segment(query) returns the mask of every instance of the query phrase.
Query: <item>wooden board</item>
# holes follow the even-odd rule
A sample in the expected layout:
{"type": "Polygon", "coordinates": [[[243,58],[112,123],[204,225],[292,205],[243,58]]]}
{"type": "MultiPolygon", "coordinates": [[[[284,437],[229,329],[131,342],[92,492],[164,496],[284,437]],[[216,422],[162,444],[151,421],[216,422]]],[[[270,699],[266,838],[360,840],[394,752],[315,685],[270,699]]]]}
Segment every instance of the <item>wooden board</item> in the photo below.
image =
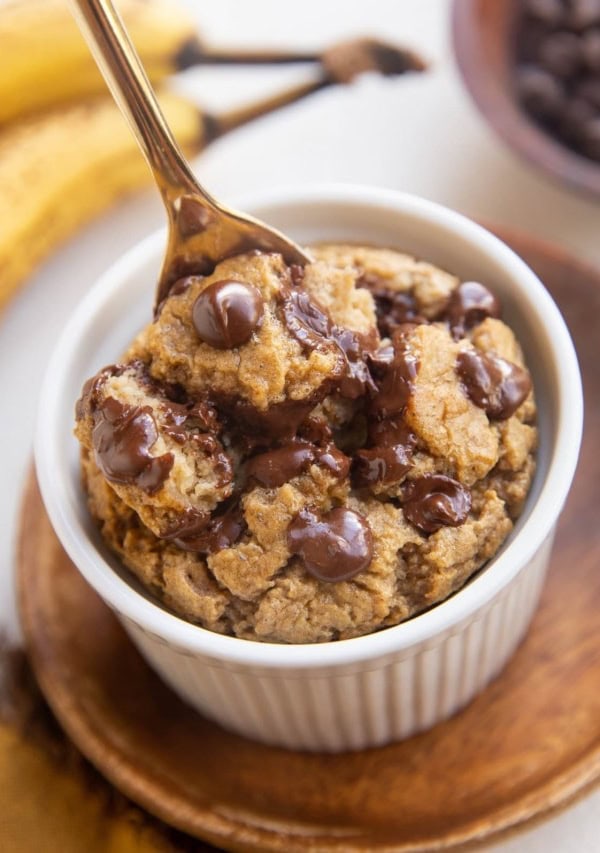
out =
{"type": "Polygon", "coordinates": [[[424,734],[390,747],[337,756],[302,754],[261,746],[223,731],[188,708],[147,667],[112,614],[74,569],[54,536],[32,477],[23,504],[18,564],[21,614],[33,664],[45,695],[72,740],[115,786],[155,815],[189,833],[228,850],[295,851],[419,851],[462,848],[493,839],[552,813],[589,789],[600,779],[600,522],[598,515],[600,408],[600,363],[599,354],[600,276],[547,245],[503,232],[504,236],[541,276],[561,306],[575,339],[584,375],[586,406],[584,445],[575,484],[560,524],[548,585],[529,635],[503,674],[460,715],[424,734]]]}

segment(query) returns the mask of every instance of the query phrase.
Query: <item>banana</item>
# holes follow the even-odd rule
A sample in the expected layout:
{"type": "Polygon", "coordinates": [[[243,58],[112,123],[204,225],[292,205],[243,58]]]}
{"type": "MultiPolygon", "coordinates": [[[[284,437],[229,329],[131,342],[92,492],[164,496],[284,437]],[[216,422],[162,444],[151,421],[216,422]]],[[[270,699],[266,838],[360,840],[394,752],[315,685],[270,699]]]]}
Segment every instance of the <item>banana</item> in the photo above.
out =
{"type": "MultiPolygon", "coordinates": [[[[88,103],[72,105],[5,128],[0,137],[0,310],[18,286],[44,257],[62,241],[118,198],[151,182],[151,174],[126,123],[111,99],[107,96],[88,103]]],[[[197,107],[179,96],[165,92],[160,94],[161,105],[176,137],[187,154],[194,154],[206,143],[205,122],[197,107]]]]}
{"type": "MultiPolygon", "coordinates": [[[[105,85],[70,12],[67,0],[6,0],[0,4],[0,125],[42,109],[51,108],[75,100],[105,94],[105,85]]],[[[118,7],[150,78],[156,81],[197,61],[201,53],[200,43],[196,35],[194,22],[174,0],[119,0],[118,7]]]]}

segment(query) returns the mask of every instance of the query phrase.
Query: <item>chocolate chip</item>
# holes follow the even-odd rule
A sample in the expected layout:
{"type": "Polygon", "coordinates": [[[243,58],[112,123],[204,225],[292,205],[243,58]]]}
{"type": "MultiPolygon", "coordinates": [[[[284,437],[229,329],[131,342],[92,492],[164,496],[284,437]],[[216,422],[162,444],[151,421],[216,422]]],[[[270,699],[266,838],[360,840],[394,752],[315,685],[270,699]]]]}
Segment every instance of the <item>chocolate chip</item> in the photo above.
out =
{"type": "Polygon", "coordinates": [[[205,554],[211,554],[230,547],[237,542],[246,528],[245,520],[240,506],[235,499],[232,503],[218,514],[211,517],[209,513],[203,513],[196,510],[188,510],[172,521],[169,527],[161,534],[161,538],[168,539],[183,550],[205,554]]]}
{"type": "Polygon", "coordinates": [[[552,118],[558,115],[565,102],[565,93],[562,86],[549,72],[534,66],[522,66],[517,70],[516,77],[517,92],[520,100],[528,111],[537,117],[544,119],[552,118]]]}
{"type": "Polygon", "coordinates": [[[360,449],[355,452],[353,466],[353,479],[356,486],[363,487],[400,483],[410,470],[413,452],[417,438],[400,418],[389,418],[384,420],[372,422],[369,427],[369,435],[370,447],[360,449]]]}
{"type": "Polygon", "coordinates": [[[402,506],[405,517],[416,527],[426,533],[432,533],[445,526],[459,527],[466,519],[471,507],[471,496],[469,491],[457,481],[447,476],[438,474],[429,474],[418,478],[407,484],[402,500],[402,506]]]}
{"type": "Polygon", "coordinates": [[[583,150],[594,159],[600,160],[600,117],[591,120],[582,127],[581,137],[583,150]]]}
{"type": "Polygon", "coordinates": [[[368,289],[373,297],[375,304],[378,331],[382,337],[390,337],[397,326],[406,322],[421,323],[427,322],[426,318],[421,315],[414,295],[409,291],[398,291],[391,288],[388,282],[376,275],[369,273],[363,273],[356,282],[357,287],[368,289]]]}
{"type": "Polygon", "coordinates": [[[306,291],[284,288],[281,293],[281,303],[284,322],[289,333],[300,343],[302,347],[310,351],[325,345],[330,346],[329,338],[331,330],[331,320],[325,311],[319,307],[306,291]]]}
{"type": "Polygon", "coordinates": [[[538,56],[539,64],[554,76],[560,78],[567,78],[572,76],[580,69],[582,62],[582,48],[579,37],[572,32],[560,31],[548,36],[540,45],[538,56]]]}
{"type": "Polygon", "coordinates": [[[206,401],[191,401],[183,403],[178,403],[171,400],[162,402],[161,409],[164,421],[163,431],[180,444],[191,438],[199,432],[215,434],[219,431],[220,427],[216,410],[213,405],[206,401]]]}
{"type": "Polygon", "coordinates": [[[381,419],[397,414],[406,406],[413,389],[413,383],[418,371],[419,362],[406,339],[404,331],[401,327],[395,331],[393,339],[394,358],[385,371],[383,377],[377,384],[378,390],[371,401],[370,408],[371,413],[381,419]]]}
{"type": "Polygon", "coordinates": [[[560,118],[560,128],[565,138],[574,142],[580,142],[584,134],[586,124],[596,116],[596,109],[586,100],[582,98],[573,97],[565,106],[560,118]]]}
{"type": "Polygon", "coordinates": [[[600,72],[600,29],[594,29],[584,33],[581,38],[581,52],[583,61],[589,69],[596,72],[600,72]]]}
{"type": "Polygon", "coordinates": [[[370,565],[373,554],[372,532],[366,519],[358,513],[346,508],[338,507],[324,513],[319,513],[306,509],[297,514],[288,527],[287,538],[288,547],[291,553],[298,554],[308,572],[319,580],[327,582],[337,582],[351,579],[370,565]]]}
{"type": "Polygon", "coordinates": [[[278,487],[304,472],[314,460],[316,448],[308,443],[294,442],[281,447],[258,455],[249,460],[246,470],[247,478],[257,480],[260,484],[269,488],[278,487]]]}
{"type": "Polygon", "coordinates": [[[250,479],[256,479],[261,485],[271,488],[279,487],[288,482],[308,469],[312,463],[326,468],[335,478],[342,479],[348,474],[350,463],[348,457],[331,444],[322,449],[308,442],[294,441],[286,445],[258,455],[250,459],[246,468],[246,476],[250,479]]]}
{"type": "Polygon", "coordinates": [[[354,484],[358,487],[366,487],[374,485],[387,485],[401,482],[411,468],[411,455],[409,449],[401,445],[389,447],[377,447],[357,450],[354,457],[353,476],[354,484]]]}
{"type": "Polygon", "coordinates": [[[484,410],[491,419],[503,420],[509,418],[519,407],[530,393],[532,386],[530,375],[526,369],[497,356],[472,350],[459,353],[457,360],[457,372],[461,379],[466,393],[473,403],[484,410]]]}
{"type": "Polygon", "coordinates": [[[575,90],[576,96],[585,100],[595,109],[596,115],[600,114],[600,77],[594,76],[589,76],[579,82],[575,90]]]}
{"type": "Polygon", "coordinates": [[[211,223],[212,216],[207,207],[195,197],[191,196],[182,196],[178,212],[178,224],[180,233],[185,237],[191,237],[206,230],[211,223]]]}
{"type": "Polygon", "coordinates": [[[264,304],[261,294],[253,285],[233,280],[223,280],[214,282],[201,292],[195,301],[192,310],[193,323],[200,340],[217,349],[231,349],[242,345],[248,341],[255,330],[261,326],[264,312],[264,304]]]}
{"type": "Polygon", "coordinates": [[[92,438],[96,461],[103,474],[110,482],[135,486],[152,495],[161,488],[168,476],[174,462],[173,453],[167,453],[154,458],[149,452],[158,439],[157,427],[150,407],[128,406],[112,397],[106,397],[94,412],[94,423],[92,438]]]}
{"type": "Polygon", "coordinates": [[[467,281],[460,284],[451,294],[442,316],[448,320],[453,336],[458,339],[463,336],[465,332],[489,317],[498,318],[501,314],[501,304],[497,297],[483,285],[474,281],[467,281]]]}
{"type": "Polygon", "coordinates": [[[570,0],[570,7],[567,20],[569,25],[576,29],[583,29],[600,23],[600,0],[570,0]]]}
{"type": "Polygon", "coordinates": [[[366,359],[375,346],[375,341],[363,338],[351,330],[333,325],[331,332],[331,338],[336,342],[344,357],[345,369],[338,382],[338,389],[341,396],[350,399],[356,399],[364,395],[366,390],[373,392],[377,389],[372,377],[366,359]]]}
{"type": "Polygon", "coordinates": [[[564,18],[565,12],[564,6],[561,0],[524,0],[524,11],[532,17],[549,26],[555,26],[560,24],[564,18]]]}

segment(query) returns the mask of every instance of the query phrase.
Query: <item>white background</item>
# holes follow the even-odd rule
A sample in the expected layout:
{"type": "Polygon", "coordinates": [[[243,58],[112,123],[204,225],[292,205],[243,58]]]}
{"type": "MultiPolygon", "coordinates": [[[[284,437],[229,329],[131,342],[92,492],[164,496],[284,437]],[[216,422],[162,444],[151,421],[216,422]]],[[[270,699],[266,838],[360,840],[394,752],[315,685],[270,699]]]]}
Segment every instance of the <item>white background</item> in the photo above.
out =
{"type": "MultiPolygon", "coordinates": [[[[212,44],[259,45],[316,48],[347,36],[369,33],[418,48],[432,63],[430,74],[388,81],[368,76],[349,88],[328,90],[296,106],[266,118],[215,143],[196,163],[198,173],[207,186],[226,201],[256,189],[283,184],[328,180],[367,183],[410,191],[446,204],[472,216],[526,230],[561,245],[600,266],[600,206],[564,190],[521,163],[499,143],[474,110],[463,89],[452,60],[448,0],[305,0],[295,3],[272,0],[225,0],[200,4],[187,1],[207,42],[212,44]]],[[[148,192],[120,206],[78,234],[46,263],[0,318],[0,443],[4,486],[0,491],[0,625],[15,638],[19,632],[13,602],[14,531],[23,479],[28,466],[37,398],[47,356],[71,309],[101,271],[141,237],[164,222],[156,194],[148,192]]],[[[305,68],[203,70],[188,72],[180,85],[199,103],[215,113],[306,78],[312,72],[305,68]]],[[[597,853],[600,849],[600,792],[596,792],[551,821],[492,849],[510,853],[597,853]]]]}

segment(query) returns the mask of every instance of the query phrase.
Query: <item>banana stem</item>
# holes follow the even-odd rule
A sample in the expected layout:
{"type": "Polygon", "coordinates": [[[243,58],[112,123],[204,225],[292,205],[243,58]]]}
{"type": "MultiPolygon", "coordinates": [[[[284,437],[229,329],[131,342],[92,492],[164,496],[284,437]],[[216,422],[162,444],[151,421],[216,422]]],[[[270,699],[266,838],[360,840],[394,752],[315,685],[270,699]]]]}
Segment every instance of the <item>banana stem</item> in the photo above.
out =
{"type": "Polygon", "coordinates": [[[325,76],[317,80],[298,85],[257,102],[216,116],[209,114],[205,116],[205,124],[207,141],[211,141],[274,111],[303,99],[336,83],[337,82],[325,76]]]}
{"type": "Polygon", "coordinates": [[[260,50],[249,50],[229,48],[219,49],[205,46],[194,37],[184,44],[178,53],[176,61],[177,70],[183,70],[193,66],[208,65],[272,65],[315,62],[320,61],[320,54],[313,51],[289,51],[264,49],[260,50]]]}

